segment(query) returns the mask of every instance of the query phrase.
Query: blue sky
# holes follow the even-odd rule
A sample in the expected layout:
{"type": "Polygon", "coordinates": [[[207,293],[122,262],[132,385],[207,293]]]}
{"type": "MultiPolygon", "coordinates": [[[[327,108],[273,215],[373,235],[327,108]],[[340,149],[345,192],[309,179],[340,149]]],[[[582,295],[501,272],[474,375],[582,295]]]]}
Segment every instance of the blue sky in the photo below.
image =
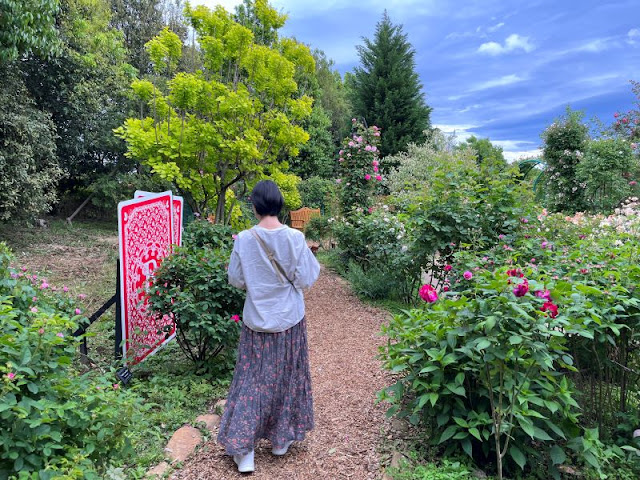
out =
{"type": "MultiPolygon", "coordinates": [[[[393,23],[401,24],[416,52],[416,69],[420,76],[428,104],[433,107],[432,123],[462,139],[472,134],[484,137],[503,147],[508,160],[536,153],[541,144],[540,133],[569,106],[585,111],[587,120],[596,116],[606,123],[610,123],[613,113],[631,108],[634,102],[629,80],[640,80],[640,0],[599,1],[589,0],[474,1],[424,0],[377,0],[358,2],[343,0],[301,1],[288,0],[272,0],[271,5],[290,15],[282,33],[324,51],[341,73],[350,71],[359,64],[356,48],[365,36],[371,39],[385,7],[393,23]]],[[[215,5],[220,3],[230,11],[239,2],[235,0],[191,0],[195,4],[215,5]]]]}

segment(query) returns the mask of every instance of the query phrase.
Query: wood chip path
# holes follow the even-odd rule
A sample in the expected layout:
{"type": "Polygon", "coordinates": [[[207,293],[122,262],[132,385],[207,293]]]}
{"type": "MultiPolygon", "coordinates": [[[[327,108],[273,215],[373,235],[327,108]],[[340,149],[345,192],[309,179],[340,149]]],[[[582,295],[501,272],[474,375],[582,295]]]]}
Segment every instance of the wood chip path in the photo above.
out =
{"type": "MultiPolygon", "coordinates": [[[[275,457],[270,452],[270,444],[263,440],[256,449],[255,459],[256,469],[250,478],[276,480],[335,480],[344,479],[365,480],[382,478],[379,449],[383,430],[386,424],[384,405],[375,405],[376,392],[389,384],[388,375],[382,371],[377,355],[379,346],[385,341],[379,334],[381,325],[388,314],[381,310],[362,304],[352,293],[344,280],[323,268],[319,279],[306,297],[306,302],[315,421],[315,428],[303,442],[295,443],[284,457],[275,457]]],[[[224,454],[224,449],[216,443],[215,437],[206,444],[178,471],[171,475],[172,479],[188,480],[205,479],[210,480],[248,478],[238,472],[232,458],[224,454]]]]}

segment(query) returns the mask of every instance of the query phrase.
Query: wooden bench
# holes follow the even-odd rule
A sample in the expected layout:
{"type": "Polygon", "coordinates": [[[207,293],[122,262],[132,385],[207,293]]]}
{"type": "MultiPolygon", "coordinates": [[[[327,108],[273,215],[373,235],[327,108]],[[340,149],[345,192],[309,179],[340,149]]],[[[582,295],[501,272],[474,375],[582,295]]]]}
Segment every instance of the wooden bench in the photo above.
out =
{"type": "Polygon", "coordinates": [[[291,227],[299,230],[303,231],[306,225],[310,220],[311,218],[318,217],[321,215],[320,209],[313,209],[306,207],[304,207],[298,210],[292,211],[291,210],[290,215],[291,227]]]}

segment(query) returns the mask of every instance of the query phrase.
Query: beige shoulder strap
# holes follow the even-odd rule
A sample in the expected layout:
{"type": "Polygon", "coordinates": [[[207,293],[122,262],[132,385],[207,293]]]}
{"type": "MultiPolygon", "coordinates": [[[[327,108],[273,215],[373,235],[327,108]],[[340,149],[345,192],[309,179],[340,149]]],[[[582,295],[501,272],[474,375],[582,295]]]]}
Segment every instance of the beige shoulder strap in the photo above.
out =
{"type": "Polygon", "coordinates": [[[266,254],[273,267],[280,282],[284,284],[283,277],[295,288],[295,286],[293,283],[288,277],[282,267],[276,259],[274,254],[271,250],[266,244],[260,235],[253,229],[249,230],[255,238],[266,254]]]}

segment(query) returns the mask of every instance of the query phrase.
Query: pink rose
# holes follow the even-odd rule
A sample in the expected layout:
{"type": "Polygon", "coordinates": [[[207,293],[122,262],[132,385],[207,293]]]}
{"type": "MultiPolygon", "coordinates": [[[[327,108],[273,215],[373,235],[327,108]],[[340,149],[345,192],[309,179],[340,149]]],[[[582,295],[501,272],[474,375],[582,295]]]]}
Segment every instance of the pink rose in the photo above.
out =
{"type": "Polygon", "coordinates": [[[60,338],[64,338],[64,334],[61,332],[59,332],[55,335],[60,338]]]}
{"type": "Polygon", "coordinates": [[[373,168],[374,172],[378,173],[377,172],[379,171],[379,167],[378,166],[374,166],[373,168]]]}
{"type": "Polygon", "coordinates": [[[68,287],[67,286],[63,286],[63,292],[65,292],[65,293],[69,291],[68,287]]]}
{"type": "Polygon", "coordinates": [[[78,308],[75,309],[75,314],[78,315],[79,315],[83,312],[78,308]]]}
{"type": "Polygon", "coordinates": [[[112,385],[114,390],[116,390],[120,388],[119,384],[117,383],[116,383],[112,385]]]}
{"type": "Polygon", "coordinates": [[[383,178],[379,175],[376,175],[375,179],[377,180],[375,181],[381,181],[382,179],[383,178]]]}
{"type": "Polygon", "coordinates": [[[365,180],[369,181],[371,179],[371,175],[370,174],[366,174],[364,178],[365,178],[365,180]]]}
{"type": "Polygon", "coordinates": [[[372,161],[372,165],[375,166],[379,166],[379,162],[377,160],[373,160],[375,161],[372,161]]]}
{"type": "Polygon", "coordinates": [[[473,275],[471,271],[465,271],[463,275],[463,277],[467,280],[469,280],[473,278],[473,275]]]}
{"type": "Polygon", "coordinates": [[[637,185],[637,181],[633,180],[629,182],[630,187],[631,186],[633,186],[637,185]]]}
{"type": "Polygon", "coordinates": [[[448,292],[450,288],[448,288],[450,287],[446,285],[443,287],[443,291],[446,292],[448,292]]]}
{"type": "Polygon", "coordinates": [[[536,296],[536,297],[548,300],[549,301],[551,301],[551,295],[549,290],[543,290],[545,291],[539,290],[538,290],[534,292],[536,296]]]}
{"type": "Polygon", "coordinates": [[[342,182],[342,179],[338,178],[337,180],[336,178],[336,183],[339,184],[342,182]]]}
{"type": "Polygon", "coordinates": [[[425,284],[419,289],[419,294],[423,300],[429,303],[433,303],[438,300],[438,296],[436,290],[430,285],[425,284]]]}
{"type": "Polygon", "coordinates": [[[33,307],[29,310],[33,313],[37,313],[38,311],[39,310],[35,307],[33,307]]]}
{"type": "Polygon", "coordinates": [[[241,320],[240,319],[239,315],[236,314],[232,316],[231,319],[232,320],[237,323],[241,320]]]}
{"type": "Polygon", "coordinates": [[[6,373],[8,374],[6,375],[9,380],[13,380],[15,377],[15,373],[11,372],[8,372],[10,373],[6,373]]]}
{"type": "Polygon", "coordinates": [[[452,265],[448,264],[446,266],[445,264],[444,270],[447,271],[447,272],[452,270],[452,265]]]}

